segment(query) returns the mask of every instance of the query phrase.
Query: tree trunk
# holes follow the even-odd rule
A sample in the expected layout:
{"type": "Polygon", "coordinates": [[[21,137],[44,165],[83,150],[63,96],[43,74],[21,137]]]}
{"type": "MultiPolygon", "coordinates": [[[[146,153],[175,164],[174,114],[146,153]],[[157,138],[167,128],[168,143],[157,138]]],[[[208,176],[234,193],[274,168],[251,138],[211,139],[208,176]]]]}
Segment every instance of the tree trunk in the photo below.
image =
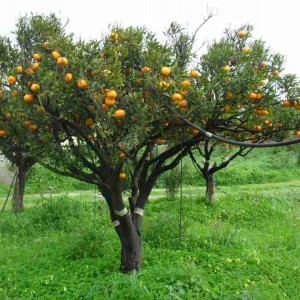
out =
{"type": "Polygon", "coordinates": [[[216,204],[217,202],[216,196],[215,193],[215,184],[214,180],[213,173],[208,173],[206,177],[206,194],[210,204],[216,204]]]}
{"type": "Polygon", "coordinates": [[[298,156],[298,163],[300,166],[300,145],[299,143],[298,156]]]}
{"type": "Polygon", "coordinates": [[[116,229],[119,235],[121,242],[121,270],[124,274],[135,270],[138,271],[141,269],[142,249],[142,243],[140,235],[136,229],[134,224],[129,213],[120,219],[120,226],[117,226],[116,229]]]}
{"type": "Polygon", "coordinates": [[[22,166],[18,166],[17,169],[17,173],[15,181],[13,198],[12,201],[12,211],[16,213],[20,212],[24,209],[24,205],[23,201],[25,188],[26,176],[27,172],[22,166]]]}

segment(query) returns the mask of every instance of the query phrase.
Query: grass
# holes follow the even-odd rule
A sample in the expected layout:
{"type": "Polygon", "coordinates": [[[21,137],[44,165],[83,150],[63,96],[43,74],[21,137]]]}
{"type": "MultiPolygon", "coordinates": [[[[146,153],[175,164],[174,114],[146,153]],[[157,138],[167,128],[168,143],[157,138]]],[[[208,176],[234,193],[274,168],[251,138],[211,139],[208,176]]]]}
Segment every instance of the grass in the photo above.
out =
{"type": "Polygon", "coordinates": [[[258,189],[254,191],[237,193],[232,189],[232,195],[219,195],[220,200],[219,205],[211,207],[205,204],[205,199],[199,196],[183,198],[181,233],[179,229],[179,199],[169,200],[162,198],[152,201],[148,205],[143,230],[144,244],[143,271],[125,276],[119,273],[119,242],[108,218],[108,212],[105,203],[69,197],[55,197],[29,201],[28,206],[24,213],[17,215],[5,211],[0,220],[0,252],[0,299],[298,299],[300,292],[298,281],[300,274],[299,254],[300,250],[300,188],[296,186],[291,189],[284,186],[278,187],[276,192],[258,189]]]}
{"type": "MultiPolygon", "coordinates": [[[[143,268],[141,272],[124,275],[119,272],[120,243],[110,223],[108,208],[91,187],[66,178],[59,180],[55,174],[48,177],[48,171],[38,168],[29,177],[24,212],[16,215],[11,213],[9,208],[0,215],[0,299],[10,300],[45,299],[147,299],[271,299],[299,299],[300,291],[299,281],[300,275],[300,184],[299,167],[296,163],[297,156],[295,151],[287,152],[271,149],[243,162],[239,160],[216,178],[218,183],[223,183],[216,192],[220,203],[215,206],[208,206],[204,197],[204,188],[195,176],[195,171],[185,164],[182,206],[179,197],[166,198],[164,178],[159,182],[148,203],[143,226],[143,268]],[[38,195],[50,191],[52,195],[38,195]],[[241,180],[233,180],[240,175],[241,180]]],[[[7,187],[1,187],[2,196],[7,192],[7,187]]],[[[0,208],[4,202],[4,197],[0,198],[0,208]]]]}

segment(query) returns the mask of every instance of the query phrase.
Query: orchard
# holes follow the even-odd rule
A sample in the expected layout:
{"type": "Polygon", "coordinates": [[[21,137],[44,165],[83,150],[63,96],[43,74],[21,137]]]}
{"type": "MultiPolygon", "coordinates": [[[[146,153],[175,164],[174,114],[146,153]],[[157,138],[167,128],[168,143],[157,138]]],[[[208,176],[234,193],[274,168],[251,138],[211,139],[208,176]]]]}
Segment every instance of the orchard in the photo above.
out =
{"type": "MultiPolygon", "coordinates": [[[[142,258],[142,221],[150,193],[159,177],[179,165],[183,158],[199,150],[206,162],[200,168],[207,180],[208,192],[213,199],[212,182],[213,173],[227,166],[232,159],[247,152],[258,144],[268,145],[293,140],[299,141],[300,129],[300,86],[297,77],[292,74],[284,74],[284,58],[267,47],[264,41],[253,39],[251,26],[244,26],[235,30],[226,30],[222,39],[209,45],[206,53],[195,60],[192,49],[194,37],[174,22],[167,33],[167,42],[163,43],[145,28],[133,27],[124,28],[117,26],[100,39],[91,41],[75,40],[72,34],[67,34],[61,21],[54,15],[45,16],[33,15],[20,18],[16,26],[16,44],[5,38],[1,38],[1,103],[0,144],[2,152],[10,159],[9,153],[20,151],[26,157],[30,158],[30,164],[37,162],[53,172],[93,184],[99,189],[109,207],[110,217],[121,244],[121,272],[140,270],[142,258]],[[240,147],[224,164],[210,166],[210,157],[217,143],[216,136],[240,147]],[[123,194],[126,189],[130,190],[129,204],[127,208],[123,194]]],[[[10,160],[18,166],[17,161],[10,160]]]]}

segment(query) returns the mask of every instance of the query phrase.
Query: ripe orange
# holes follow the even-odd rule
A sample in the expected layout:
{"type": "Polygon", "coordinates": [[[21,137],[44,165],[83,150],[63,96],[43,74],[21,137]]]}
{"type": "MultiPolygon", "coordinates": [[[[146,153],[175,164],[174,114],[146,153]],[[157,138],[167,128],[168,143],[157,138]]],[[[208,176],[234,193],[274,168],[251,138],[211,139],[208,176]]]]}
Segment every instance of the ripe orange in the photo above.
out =
{"type": "Polygon", "coordinates": [[[188,89],[191,85],[190,81],[188,80],[183,80],[181,84],[181,87],[185,89],[188,89]]]}
{"type": "Polygon", "coordinates": [[[126,156],[125,153],[121,152],[119,155],[120,158],[124,158],[126,156]]]}
{"type": "Polygon", "coordinates": [[[126,114],[125,110],[119,109],[120,110],[116,110],[114,114],[115,117],[118,118],[124,118],[126,114]]]}
{"type": "Polygon", "coordinates": [[[199,134],[199,130],[195,129],[192,130],[193,135],[195,135],[199,134]]]}
{"type": "Polygon", "coordinates": [[[110,35],[110,39],[115,41],[116,43],[118,41],[119,37],[118,33],[114,32],[113,31],[110,35]]]}
{"type": "Polygon", "coordinates": [[[182,108],[186,108],[188,104],[187,100],[180,100],[182,101],[178,101],[180,102],[178,103],[181,109],[182,108]]]}
{"type": "Polygon", "coordinates": [[[53,51],[52,53],[52,57],[56,60],[61,56],[59,52],[57,51],[53,51]]]}
{"type": "Polygon", "coordinates": [[[115,99],[108,97],[106,97],[105,100],[105,104],[108,106],[113,106],[115,103],[115,99]]]}
{"type": "Polygon", "coordinates": [[[12,118],[12,114],[9,112],[8,111],[5,115],[6,120],[7,119],[11,119],[12,118]]]}
{"type": "Polygon", "coordinates": [[[254,128],[254,130],[261,131],[262,130],[262,126],[260,125],[255,125],[254,128]]]}
{"type": "Polygon", "coordinates": [[[58,57],[57,61],[56,59],[58,65],[62,67],[64,67],[68,65],[68,61],[67,58],[63,57],[58,57]]]}
{"type": "Polygon", "coordinates": [[[168,83],[164,81],[160,81],[158,85],[158,88],[162,91],[166,91],[169,87],[169,83],[168,83]]]}
{"type": "Polygon", "coordinates": [[[157,145],[162,145],[164,143],[164,139],[162,138],[157,138],[155,142],[157,145]]]}
{"type": "Polygon", "coordinates": [[[296,110],[300,110],[300,104],[295,104],[294,107],[296,110]]]}
{"type": "Polygon", "coordinates": [[[31,131],[37,131],[38,127],[35,125],[30,125],[29,128],[31,131]]]}
{"type": "Polygon", "coordinates": [[[88,120],[87,118],[85,122],[87,126],[91,126],[95,123],[94,122],[92,118],[88,118],[88,120]]]}
{"type": "Polygon", "coordinates": [[[33,102],[34,98],[35,97],[31,94],[25,94],[23,98],[25,102],[29,103],[32,102],[33,102]]]}
{"type": "Polygon", "coordinates": [[[114,99],[118,96],[117,95],[116,91],[112,90],[109,90],[106,95],[108,98],[114,99]]]}
{"type": "Polygon", "coordinates": [[[19,74],[21,74],[23,71],[23,67],[21,66],[17,66],[16,68],[16,72],[19,74]]]}
{"type": "Polygon", "coordinates": [[[87,138],[89,141],[93,140],[94,139],[93,135],[88,135],[87,138]]]}
{"type": "Polygon", "coordinates": [[[6,137],[6,132],[4,130],[0,130],[0,137],[6,137]]]}
{"type": "Polygon", "coordinates": [[[198,71],[196,70],[191,70],[190,73],[190,77],[192,78],[196,78],[200,75],[198,71]]]}
{"type": "Polygon", "coordinates": [[[269,126],[270,122],[269,120],[266,120],[264,121],[265,125],[269,126]]]}
{"type": "Polygon", "coordinates": [[[237,36],[240,38],[245,38],[243,37],[247,36],[248,32],[246,31],[239,31],[238,33],[237,31],[237,36]]]}
{"type": "Polygon", "coordinates": [[[172,70],[170,67],[162,67],[161,70],[161,74],[165,76],[167,76],[171,74],[172,70]]]}
{"type": "Polygon", "coordinates": [[[31,67],[32,70],[35,71],[39,68],[39,63],[33,63],[31,67]]]}
{"type": "Polygon", "coordinates": [[[256,96],[256,100],[258,100],[258,101],[262,100],[263,96],[263,94],[261,93],[257,93],[256,96]]]}
{"type": "Polygon", "coordinates": [[[224,110],[226,112],[231,110],[231,106],[229,105],[225,105],[224,110]]]}
{"type": "Polygon", "coordinates": [[[231,68],[229,67],[231,66],[225,65],[227,66],[223,66],[222,69],[227,72],[229,72],[231,68]]]}
{"type": "Polygon", "coordinates": [[[15,84],[17,80],[16,81],[16,77],[12,76],[8,76],[8,78],[7,79],[9,84],[15,84]]]}
{"type": "Polygon", "coordinates": [[[31,121],[27,120],[26,120],[23,122],[24,126],[29,127],[31,125],[31,121]]]}
{"type": "Polygon", "coordinates": [[[77,82],[77,87],[81,89],[85,89],[88,88],[88,82],[84,79],[82,79],[77,82]]]}
{"type": "Polygon", "coordinates": [[[185,97],[187,95],[188,91],[186,90],[180,90],[180,92],[179,92],[182,97],[185,97]]]}
{"type": "Polygon", "coordinates": [[[46,41],[42,43],[42,45],[44,48],[48,48],[49,44],[49,43],[50,42],[46,41]]]}
{"type": "Polygon", "coordinates": [[[66,83],[70,83],[71,82],[73,78],[73,74],[69,73],[66,73],[65,78],[64,76],[64,80],[66,83]]]}
{"type": "Polygon", "coordinates": [[[278,70],[274,70],[272,74],[274,75],[272,76],[279,76],[279,71],[278,70]]]}
{"type": "Polygon", "coordinates": [[[2,97],[3,93],[3,92],[0,88],[0,99],[2,97]]]}
{"type": "Polygon", "coordinates": [[[36,61],[40,61],[41,59],[41,55],[37,53],[35,53],[34,55],[33,53],[33,57],[36,61]]]}
{"type": "Polygon", "coordinates": [[[178,101],[182,100],[182,95],[178,93],[174,93],[171,97],[172,100],[174,101],[178,101]]]}
{"type": "Polygon", "coordinates": [[[250,53],[251,49],[248,47],[243,47],[242,49],[243,53],[247,54],[250,53]]]}
{"type": "Polygon", "coordinates": [[[141,70],[142,73],[146,73],[151,71],[151,69],[149,67],[145,66],[146,67],[142,67],[141,70]]]}
{"type": "Polygon", "coordinates": [[[226,93],[226,98],[229,99],[233,99],[233,93],[229,91],[229,92],[226,93]]]}
{"type": "Polygon", "coordinates": [[[255,94],[257,93],[251,92],[248,94],[248,98],[252,100],[256,100],[257,95],[255,94]]]}
{"type": "Polygon", "coordinates": [[[36,84],[32,84],[30,88],[33,92],[36,92],[40,90],[40,85],[35,83],[36,84]]]}
{"type": "Polygon", "coordinates": [[[32,68],[27,68],[25,72],[26,72],[26,75],[30,75],[34,72],[32,68]]]}
{"type": "Polygon", "coordinates": [[[126,173],[120,173],[119,176],[119,178],[123,180],[124,179],[126,178],[126,173]]]}
{"type": "Polygon", "coordinates": [[[294,133],[295,136],[300,136],[300,130],[295,130],[294,133]]]}
{"type": "Polygon", "coordinates": [[[289,101],[287,100],[286,100],[282,102],[282,106],[286,107],[290,107],[291,105],[289,101]]]}

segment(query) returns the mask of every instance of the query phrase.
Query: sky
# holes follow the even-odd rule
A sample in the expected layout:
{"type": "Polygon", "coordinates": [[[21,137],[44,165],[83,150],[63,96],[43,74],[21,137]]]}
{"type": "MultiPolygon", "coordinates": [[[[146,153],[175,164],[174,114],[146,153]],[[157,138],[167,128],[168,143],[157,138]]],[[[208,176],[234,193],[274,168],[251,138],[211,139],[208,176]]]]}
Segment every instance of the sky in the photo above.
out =
{"type": "Polygon", "coordinates": [[[80,37],[86,40],[100,38],[103,33],[107,33],[109,25],[136,26],[145,26],[151,31],[157,34],[158,38],[163,38],[163,33],[173,21],[179,23],[191,33],[195,31],[209,12],[214,12],[215,16],[208,21],[201,29],[197,35],[197,45],[220,38],[225,28],[231,27],[235,29],[244,24],[250,24],[254,26],[253,37],[262,38],[271,49],[284,55],[286,59],[285,73],[295,73],[300,79],[300,66],[299,51],[300,41],[299,37],[300,21],[299,15],[300,3],[295,0],[215,0],[126,0],[111,0],[107,1],[95,0],[14,0],[10,6],[8,1],[5,6],[1,6],[0,15],[0,34],[8,36],[15,29],[14,25],[19,17],[32,12],[45,14],[56,13],[64,22],[70,20],[66,28],[68,32],[73,32],[76,37],[80,37]]]}

